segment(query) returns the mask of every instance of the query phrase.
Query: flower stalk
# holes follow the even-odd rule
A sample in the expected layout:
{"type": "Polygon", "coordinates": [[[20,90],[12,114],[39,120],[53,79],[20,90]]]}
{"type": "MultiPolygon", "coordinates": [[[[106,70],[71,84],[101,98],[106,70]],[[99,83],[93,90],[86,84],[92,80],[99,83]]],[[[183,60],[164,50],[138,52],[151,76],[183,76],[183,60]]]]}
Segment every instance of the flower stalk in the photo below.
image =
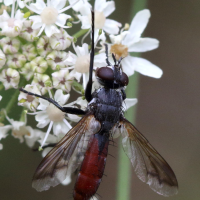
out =
{"type": "MultiPolygon", "coordinates": [[[[131,182],[131,172],[132,167],[130,161],[124,152],[124,151],[121,144],[121,140],[119,140],[118,166],[118,171],[117,190],[117,200],[122,200],[126,199],[127,200],[131,200],[130,194],[131,182]]],[[[129,78],[129,84],[126,89],[126,96],[130,98],[137,97],[139,80],[139,73],[135,74],[129,78]]],[[[134,0],[132,1],[131,12],[131,18],[130,16],[131,20],[135,14],[140,10],[144,9],[146,6],[147,1],[145,0],[134,0]]],[[[134,108],[128,110],[125,114],[126,117],[130,122],[135,123],[136,113],[136,106],[132,107],[134,108]]],[[[133,53],[130,55],[138,56],[141,54],[139,53],[133,53]]]]}

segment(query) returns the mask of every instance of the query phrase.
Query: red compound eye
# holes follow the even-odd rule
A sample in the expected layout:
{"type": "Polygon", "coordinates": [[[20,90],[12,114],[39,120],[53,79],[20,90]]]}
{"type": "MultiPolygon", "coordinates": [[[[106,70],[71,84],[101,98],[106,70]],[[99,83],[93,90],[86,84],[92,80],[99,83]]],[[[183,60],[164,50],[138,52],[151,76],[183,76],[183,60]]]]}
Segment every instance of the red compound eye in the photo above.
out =
{"type": "Polygon", "coordinates": [[[96,76],[103,80],[108,81],[113,81],[114,79],[114,74],[112,69],[108,67],[100,67],[102,68],[98,68],[96,71],[96,76]]]}
{"type": "Polygon", "coordinates": [[[120,81],[122,85],[123,86],[124,86],[128,85],[129,81],[129,79],[127,75],[123,72],[122,73],[122,77],[121,75],[120,81]]]}

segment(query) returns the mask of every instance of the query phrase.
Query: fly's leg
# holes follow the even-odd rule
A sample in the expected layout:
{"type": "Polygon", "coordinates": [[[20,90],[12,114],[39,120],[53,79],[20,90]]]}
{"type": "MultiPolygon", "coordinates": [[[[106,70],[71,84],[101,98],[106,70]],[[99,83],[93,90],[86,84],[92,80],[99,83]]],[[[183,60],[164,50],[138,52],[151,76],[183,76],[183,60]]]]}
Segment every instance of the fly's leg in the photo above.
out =
{"type": "Polygon", "coordinates": [[[67,107],[63,107],[59,105],[56,101],[50,98],[39,95],[25,90],[22,88],[18,89],[22,92],[23,92],[29,95],[35,96],[39,98],[41,98],[45,100],[46,100],[54,105],[63,112],[70,114],[82,115],[86,114],[86,112],[82,110],[77,108],[67,107]]]}
{"type": "Polygon", "coordinates": [[[85,93],[85,97],[88,102],[90,102],[92,99],[92,76],[93,70],[94,54],[94,11],[91,11],[92,21],[92,43],[91,47],[90,60],[89,78],[86,88],[85,93]]]}

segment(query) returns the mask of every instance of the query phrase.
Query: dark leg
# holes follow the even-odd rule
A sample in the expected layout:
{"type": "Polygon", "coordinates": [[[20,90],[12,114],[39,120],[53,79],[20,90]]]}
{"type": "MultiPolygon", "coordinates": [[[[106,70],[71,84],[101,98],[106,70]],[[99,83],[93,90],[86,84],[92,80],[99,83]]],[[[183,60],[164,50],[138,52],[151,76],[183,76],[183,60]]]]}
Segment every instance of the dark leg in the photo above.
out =
{"type": "Polygon", "coordinates": [[[54,105],[63,112],[71,114],[82,115],[86,114],[86,112],[82,110],[77,108],[67,107],[63,107],[59,105],[56,101],[50,98],[46,97],[36,94],[32,93],[27,91],[22,88],[19,89],[19,90],[29,95],[35,96],[43,99],[46,100],[54,105]]]}
{"type": "Polygon", "coordinates": [[[108,57],[108,45],[106,44],[104,44],[105,46],[106,60],[106,62],[108,66],[112,66],[113,65],[109,62],[108,57]]]}
{"type": "Polygon", "coordinates": [[[89,78],[86,88],[85,93],[85,97],[88,102],[90,102],[92,99],[92,76],[93,70],[94,54],[94,11],[91,11],[92,21],[92,43],[90,57],[90,65],[89,74],[89,78]]]}

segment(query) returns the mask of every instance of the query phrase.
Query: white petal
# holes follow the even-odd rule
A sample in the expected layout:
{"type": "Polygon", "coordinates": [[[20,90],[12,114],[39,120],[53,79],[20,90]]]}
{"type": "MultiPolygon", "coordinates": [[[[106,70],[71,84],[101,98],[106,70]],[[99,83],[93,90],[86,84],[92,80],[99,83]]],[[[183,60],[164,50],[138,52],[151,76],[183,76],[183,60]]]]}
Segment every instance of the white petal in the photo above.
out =
{"type": "Polygon", "coordinates": [[[77,56],[74,54],[70,52],[69,51],[67,59],[64,61],[66,65],[74,65],[77,59],[77,56]]]}
{"type": "Polygon", "coordinates": [[[94,5],[95,9],[96,10],[100,12],[104,11],[103,10],[106,6],[106,0],[95,0],[95,7],[94,5]]]}
{"type": "Polygon", "coordinates": [[[41,14],[44,9],[45,7],[46,9],[46,5],[43,0],[37,0],[36,3],[31,3],[30,6],[28,6],[29,9],[38,14],[41,14]]]}
{"type": "Polygon", "coordinates": [[[32,16],[28,18],[32,20],[33,20],[32,28],[35,29],[37,29],[41,27],[42,25],[43,24],[40,16],[32,16]]]}
{"type": "Polygon", "coordinates": [[[59,14],[57,17],[57,19],[55,23],[56,25],[60,26],[64,26],[66,22],[67,19],[71,18],[71,16],[66,14],[59,14]]]}
{"type": "Polygon", "coordinates": [[[144,52],[152,50],[158,48],[159,44],[159,41],[157,39],[151,38],[140,38],[140,40],[138,42],[131,44],[131,41],[128,47],[128,51],[131,52],[144,52]]]}
{"type": "Polygon", "coordinates": [[[150,17],[150,11],[148,9],[144,9],[144,10],[138,12],[133,19],[130,26],[129,30],[129,34],[127,34],[123,42],[126,45],[128,45],[130,41],[137,41],[138,37],[139,39],[140,37],[147,25],[150,17]]]}
{"type": "Polygon", "coordinates": [[[86,16],[88,16],[89,19],[91,15],[91,11],[90,7],[86,6],[88,5],[84,5],[80,8],[79,12],[80,10],[81,15],[86,16]]]}
{"type": "Polygon", "coordinates": [[[37,108],[39,110],[46,110],[46,109],[50,104],[48,101],[40,98],[39,100],[40,104],[37,108]]]}
{"type": "Polygon", "coordinates": [[[25,15],[19,10],[18,9],[15,15],[15,19],[22,20],[24,20],[23,16],[25,15]]]}
{"type": "Polygon", "coordinates": [[[6,137],[9,130],[12,129],[12,125],[8,125],[0,127],[0,141],[1,139],[6,137]]]}
{"type": "Polygon", "coordinates": [[[121,23],[118,22],[114,20],[108,19],[106,19],[103,29],[104,30],[106,30],[104,31],[110,34],[117,34],[119,31],[119,27],[121,27],[121,23]]]}
{"type": "Polygon", "coordinates": [[[160,78],[162,76],[163,72],[160,68],[149,61],[145,59],[141,58],[133,57],[133,61],[132,65],[133,64],[135,68],[135,72],[136,71],[144,75],[149,76],[155,78],[160,78]]]}
{"type": "Polygon", "coordinates": [[[124,103],[123,101],[124,104],[123,106],[125,109],[126,110],[127,110],[131,107],[135,105],[138,101],[136,98],[126,98],[124,103]]]}
{"type": "Polygon", "coordinates": [[[4,0],[4,4],[7,6],[11,5],[12,3],[13,5],[13,0],[4,0]]]}
{"type": "Polygon", "coordinates": [[[122,63],[122,67],[125,74],[126,72],[127,76],[130,76],[134,74],[135,66],[134,68],[133,61],[133,57],[129,56],[127,56],[127,57],[123,59],[121,63],[122,63]]]}
{"type": "Polygon", "coordinates": [[[89,29],[91,26],[91,22],[89,17],[88,16],[84,16],[78,15],[78,17],[81,21],[82,24],[81,29],[89,29]]]}
{"type": "Polygon", "coordinates": [[[66,0],[51,0],[52,7],[53,7],[59,11],[61,9],[66,5],[66,0]]]}
{"type": "Polygon", "coordinates": [[[55,33],[60,33],[60,30],[54,25],[46,25],[45,28],[45,32],[47,36],[47,37],[51,37],[51,35],[53,35],[55,33]]]}
{"type": "Polygon", "coordinates": [[[106,6],[103,10],[103,12],[106,18],[107,17],[115,10],[115,2],[113,1],[108,1],[110,2],[106,2],[106,6]]]}
{"type": "Polygon", "coordinates": [[[36,121],[41,122],[43,122],[48,121],[49,122],[48,116],[47,113],[38,113],[35,117],[36,121]]]}
{"type": "Polygon", "coordinates": [[[88,45],[89,44],[84,43],[81,48],[80,46],[75,47],[75,49],[73,50],[75,50],[78,57],[80,56],[87,55],[89,54],[88,45]]]}
{"type": "Polygon", "coordinates": [[[57,89],[59,90],[56,90],[54,97],[55,101],[57,101],[60,105],[64,105],[66,103],[70,96],[69,94],[65,95],[64,95],[62,90],[61,89],[57,89]]]}
{"type": "Polygon", "coordinates": [[[72,8],[73,9],[76,11],[80,11],[80,9],[84,6],[91,8],[91,6],[88,2],[87,0],[81,0],[76,3],[77,0],[69,0],[70,5],[73,5],[72,8]]]}

